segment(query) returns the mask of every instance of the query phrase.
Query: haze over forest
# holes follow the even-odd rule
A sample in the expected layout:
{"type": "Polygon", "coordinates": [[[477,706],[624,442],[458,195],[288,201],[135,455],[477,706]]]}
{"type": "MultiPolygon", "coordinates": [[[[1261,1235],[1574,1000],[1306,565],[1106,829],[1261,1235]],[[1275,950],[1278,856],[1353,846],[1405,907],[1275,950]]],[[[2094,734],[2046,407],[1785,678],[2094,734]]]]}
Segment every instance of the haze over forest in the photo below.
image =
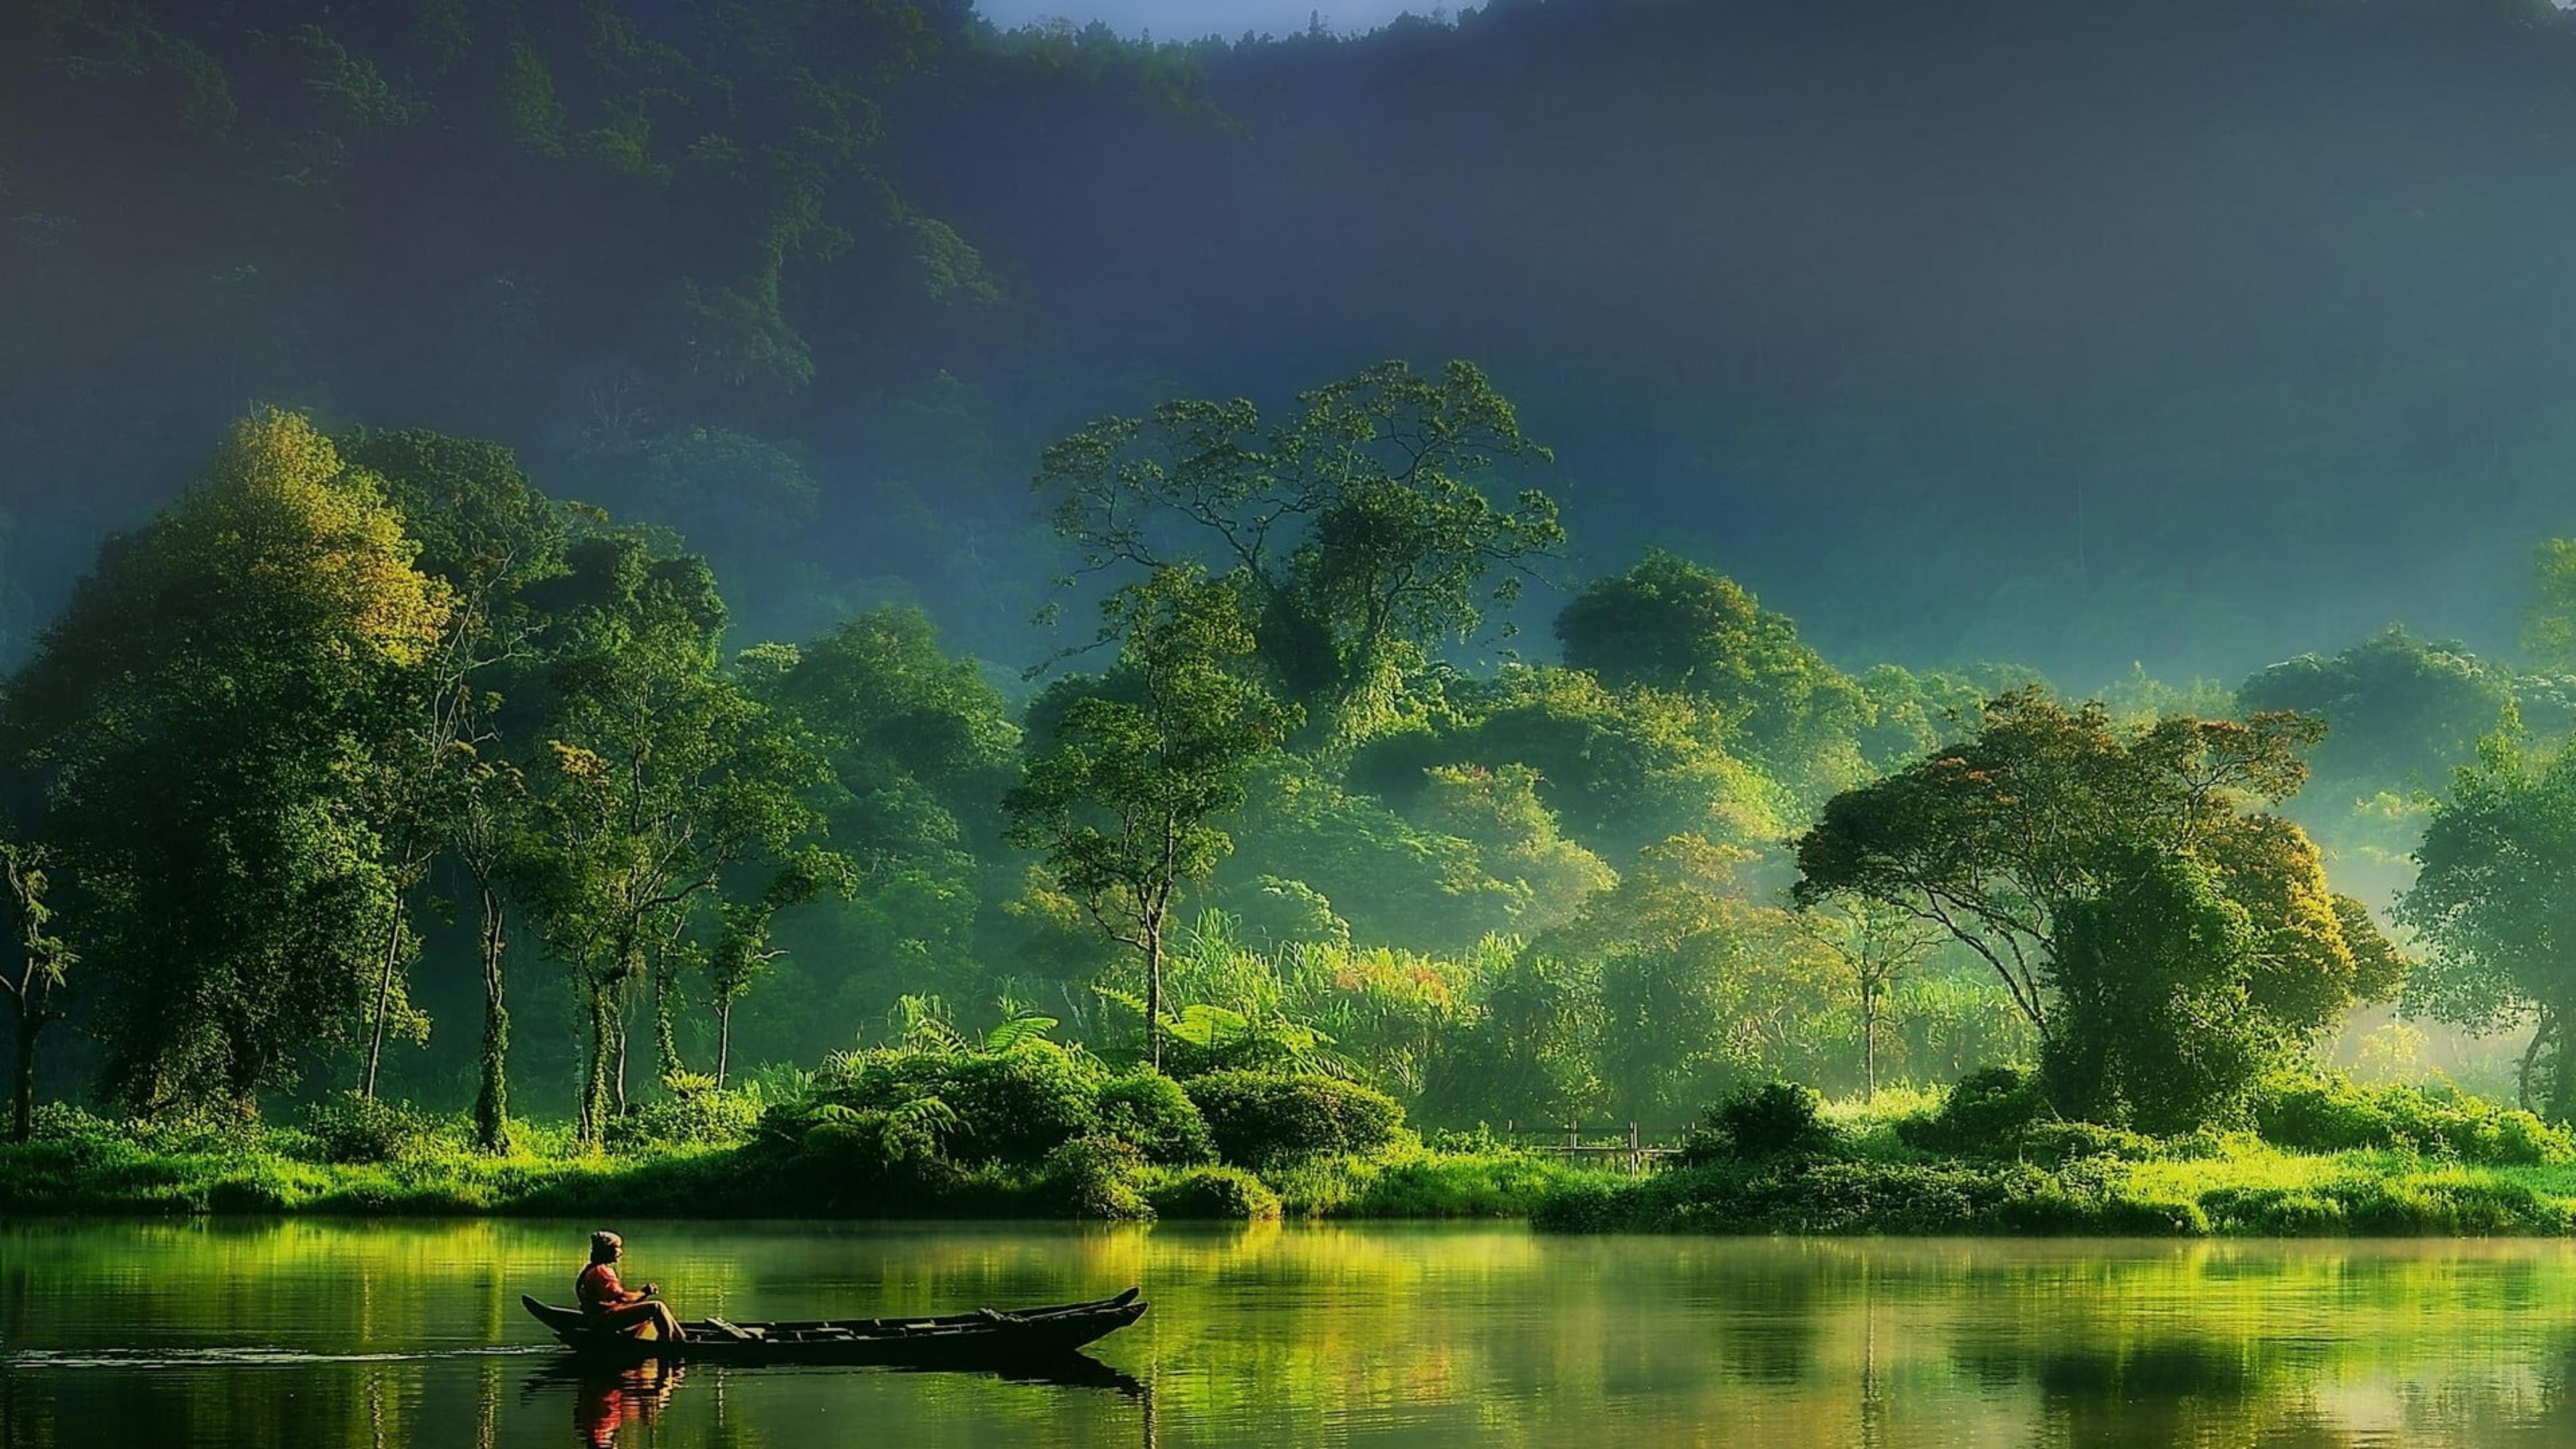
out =
{"type": "Polygon", "coordinates": [[[2508,649],[2534,539],[2566,526],[2568,236],[2576,211],[2576,34],[2540,3],[1879,4],[1519,1],[1347,38],[1139,47],[1102,31],[997,33],[960,3],[791,7],[729,29],[696,5],[518,6],[458,2],[344,11],[288,3],[10,8],[0,235],[9,651],[21,655],[101,536],[172,497],[225,421],[258,400],[381,425],[426,424],[512,443],[553,490],[684,529],[725,573],[740,641],[805,635],[857,602],[918,599],[964,648],[1013,663],[1047,647],[1023,627],[1064,558],[1025,493],[1038,447],[1090,417],[1188,393],[1268,402],[1384,357],[1478,359],[1561,460],[1544,481],[1566,504],[1573,580],[1667,543],[1742,580],[1842,665],[2016,660],[2080,689],[2129,671],[2222,679],[2389,624],[2508,649]],[[609,465],[624,446],[706,431],[723,442],[647,469],[609,465]],[[712,138],[783,149],[767,171],[711,162],[712,138]],[[689,340],[691,297],[722,314],[726,341],[689,340]]]}

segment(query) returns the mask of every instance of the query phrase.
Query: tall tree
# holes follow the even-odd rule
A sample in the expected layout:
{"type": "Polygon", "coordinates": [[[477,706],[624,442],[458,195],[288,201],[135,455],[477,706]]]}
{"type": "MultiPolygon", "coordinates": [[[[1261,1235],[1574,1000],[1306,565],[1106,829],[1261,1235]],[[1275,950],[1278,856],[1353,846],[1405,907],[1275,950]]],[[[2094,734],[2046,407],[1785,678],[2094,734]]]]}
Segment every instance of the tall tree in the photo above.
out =
{"type": "Polygon", "coordinates": [[[1256,645],[1237,579],[1210,580],[1196,568],[1169,567],[1115,593],[1103,606],[1108,628],[1122,641],[1117,666],[1101,690],[1073,700],[1005,803],[1013,843],[1042,854],[1049,869],[1106,936],[1144,957],[1147,1052],[1157,1069],[1161,1062],[1165,930],[1182,886],[1206,879],[1233,844],[1218,821],[1241,804],[1253,765],[1278,746],[1297,716],[1243,671],[1256,645]]]}
{"type": "Polygon", "coordinates": [[[1657,549],[1625,573],[1593,580],[1560,611],[1554,627],[1569,667],[1591,672],[1612,689],[1647,688],[1686,694],[1722,709],[1753,753],[1780,773],[1836,786],[1862,776],[1858,736],[1873,714],[1863,689],[1800,639],[1791,619],[1765,609],[1735,581],[1678,556],[1657,549]]]}
{"type": "MultiPolygon", "coordinates": [[[[413,680],[420,695],[399,738],[374,771],[397,898],[406,898],[426,875],[437,852],[460,846],[460,832],[480,840],[491,833],[490,808],[513,789],[508,769],[486,756],[497,744],[501,691],[537,657],[543,618],[525,601],[527,588],[560,572],[567,528],[565,511],[534,488],[506,447],[428,431],[359,431],[339,441],[344,457],[375,474],[419,551],[417,567],[447,584],[453,603],[448,628],[413,680]]],[[[484,947],[486,1057],[478,1099],[505,1100],[506,1027],[501,996],[502,901],[488,870],[466,862],[476,879],[484,947]]],[[[407,936],[407,911],[390,911],[359,1093],[374,1096],[407,936]]],[[[502,1116],[478,1132],[496,1149],[502,1116]]]]}
{"type": "Polygon", "coordinates": [[[2186,1109],[2161,1074],[2165,1063],[2219,1051],[2219,1038],[2243,1028],[2278,1046],[2304,1041],[2352,1003],[2393,993],[2395,959],[2362,910],[2344,908],[2326,885],[2317,852],[2296,827],[2260,811],[2294,792],[2306,777],[2300,753],[2320,735],[2316,722],[2294,715],[2259,715],[2246,722],[2171,717],[2134,731],[2118,730],[2098,703],[2072,711],[2032,690],[1994,700],[1973,736],[1888,778],[1836,796],[1797,847],[1801,904],[1855,896],[1892,905],[1945,932],[1990,964],[2041,1039],[2054,1090],[2070,1110],[2220,1111],[2217,1098],[2186,1109]],[[2176,923],[2188,916],[2229,949],[2193,956],[2176,923]],[[2228,990],[2244,996],[2236,1019],[2210,1005],[2228,990]],[[2146,1027],[2203,1035],[2141,1037],[2146,1027]]]}
{"type": "Polygon", "coordinates": [[[2429,949],[2427,962],[2407,988],[2410,1010],[2474,1031],[2492,1032],[2525,1022],[2533,1028],[2519,1074],[2522,1098],[2560,1119],[2576,1118],[2576,1053],[2567,1049],[2568,1024],[2576,1017],[2576,747],[2541,756],[2517,735],[2502,732],[2482,745],[2478,762],[2457,772],[2451,790],[2436,803],[2417,854],[2418,878],[2401,900],[2397,918],[2417,931],[2429,949]]]}
{"type": "Polygon", "coordinates": [[[1849,895],[1797,912],[1798,925],[1806,936],[1824,948],[1850,983],[1860,1016],[1863,1100],[1873,1101],[1878,1084],[1882,1025],[1889,992],[1922,962],[1946,936],[1942,930],[1901,907],[1865,897],[1849,895]]]}
{"type": "Polygon", "coordinates": [[[0,881],[5,881],[19,959],[15,975],[0,974],[0,993],[5,993],[14,1015],[13,1139],[24,1142],[32,1136],[37,1046],[42,1031],[65,1015],[52,1001],[52,994],[66,983],[68,968],[78,960],[69,943],[54,931],[46,850],[40,846],[0,840],[0,881]]]}
{"type": "Polygon", "coordinates": [[[1250,401],[1174,400],[1143,417],[1107,417],[1047,448],[1036,487],[1056,501],[1056,531],[1079,548],[1085,573],[1126,565],[1155,571],[1205,552],[1246,582],[1260,658],[1276,687],[1331,744],[1355,743],[1388,719],[1402,680],[1442,641],[1474,635],[1490,607],[1517,599],[1525,567],[1563,542],[1556,503],[1541,491],[1522,490],[1511,507],[1497,507],[1479,483],[1499,466],[1548,461],[1549,451],[1522,435],[1514,408],[1473,364],[1453,360],[1434,378],[1392,361],[1301,395],[1293,415],[1268,425],[1250,401]]]}
{"type": "Polygon", "coordinates": [[[598,1141],[610,1111],[625,1106],[629,1006],[637,989],[650,984],[658,1064],[665,1076],[677,1069],[669,1024],[679,951],[698,912],[723,897],[729,877],[787,860],[822,824],[807,795],[827,778],[822,763],[800,735],[715,669],[724,609],[702,559],[665,553],[637,533],[609,533],[573,545],[568,575],[550,588],[567,634],[550,664],[545,753],[530,771],[537,829],[527,833],[518,871],[549,953],[572,973],[586,1011],[588,1033],[578,1123],[582,1141],[598,1141]]]}
{"type": "Polygon", "coordinates": [[[108,988],[101,1019],[111,1092],[141,1110],[197,1101],[253,1109],[259,1089],[292,1081],[311,1051],[366,1029],[387,914],[400,908],[369,776],[410,723],[420,676],[452,624],[451,591],[413,566],[415,551],[375,477],[353,468],[301,417],[266,411],[242,422],[201,484],[139,533],[113,540],[10,692],[11,727],[27,757],[48,774],[49,834],[82,886],[89,958],[108,988]]]}

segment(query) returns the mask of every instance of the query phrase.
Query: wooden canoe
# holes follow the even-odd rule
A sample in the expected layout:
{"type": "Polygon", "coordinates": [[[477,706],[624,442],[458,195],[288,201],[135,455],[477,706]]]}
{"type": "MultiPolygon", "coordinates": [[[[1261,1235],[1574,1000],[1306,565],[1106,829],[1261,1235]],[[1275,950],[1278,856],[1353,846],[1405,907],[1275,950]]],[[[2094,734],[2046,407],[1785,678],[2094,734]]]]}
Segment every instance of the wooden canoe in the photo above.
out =
{"type": "Polygon", "coordinates": [[[570,1348],[595,1359],[629,1361],[650,1359],[750,1363],[954,1364],[989,1367],[1060,1358],[1138,1319],[1148,1307],[1132,1287],[1113,1298],[1003,1312],[988,1309],[938,1316],[730,1323],[724,1319],[681,1320],[687,1338],[666,1341],[592,1329],[578,1310],[556,1307],[523,1295],[525,1309],[570,1348]]]}

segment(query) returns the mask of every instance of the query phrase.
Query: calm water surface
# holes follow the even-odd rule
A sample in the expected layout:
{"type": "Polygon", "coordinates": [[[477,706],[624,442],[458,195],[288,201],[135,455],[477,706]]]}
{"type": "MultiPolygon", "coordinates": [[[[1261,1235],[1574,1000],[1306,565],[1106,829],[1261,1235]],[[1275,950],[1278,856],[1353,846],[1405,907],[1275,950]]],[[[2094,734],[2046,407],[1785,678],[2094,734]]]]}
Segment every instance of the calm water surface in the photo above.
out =
{"type": "Polygon", "coordinates": [[[1096,1345],[1096,1383],[1042,1383],[877,1370],[690,1370],[653,1381],[571,1376],[516,1305],[519,1292],[566,1299],[586,1224],[281,1222],[0,1225],[0,1443],[14,1449],[96,1445],[812,1446],[1568,1445],[1885,1446],[2576,1446],[2576,1247],[2557,1243],[2246,1244],[1954,1243],[1537,1237],[1517,1228],[1062,1229],[626,1223],[634,1280],[657,1278],[687,1312],[766,1319],[1088,1298],[1140,1283],[1155,1307],[1139,1325],[1096,1345]]]}

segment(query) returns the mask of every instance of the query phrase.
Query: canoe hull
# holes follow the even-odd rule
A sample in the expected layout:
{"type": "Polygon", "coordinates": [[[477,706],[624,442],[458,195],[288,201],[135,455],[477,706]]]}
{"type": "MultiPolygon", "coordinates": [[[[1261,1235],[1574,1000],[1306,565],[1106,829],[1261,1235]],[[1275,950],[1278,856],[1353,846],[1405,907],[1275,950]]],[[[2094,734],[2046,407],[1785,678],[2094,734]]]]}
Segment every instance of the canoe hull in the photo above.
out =
{"type": "Polygon", "coordinates": [[[943,1365],[991,1367],[1059,1359],[1137,1320],[1147,1308],[1132,1288],[1112,1299],[999,1313],[987,1311],[913,1319],[835,1320],[738,1324],[729,1333],[714,1320],[683,1321],[687,1339],[657,1340],[592,1330],[578,1312],[523,1297],[523,1306],[564,1344],[588,1360],[629,1363],[650,1360],[700,1362],[943,1365]]]}

